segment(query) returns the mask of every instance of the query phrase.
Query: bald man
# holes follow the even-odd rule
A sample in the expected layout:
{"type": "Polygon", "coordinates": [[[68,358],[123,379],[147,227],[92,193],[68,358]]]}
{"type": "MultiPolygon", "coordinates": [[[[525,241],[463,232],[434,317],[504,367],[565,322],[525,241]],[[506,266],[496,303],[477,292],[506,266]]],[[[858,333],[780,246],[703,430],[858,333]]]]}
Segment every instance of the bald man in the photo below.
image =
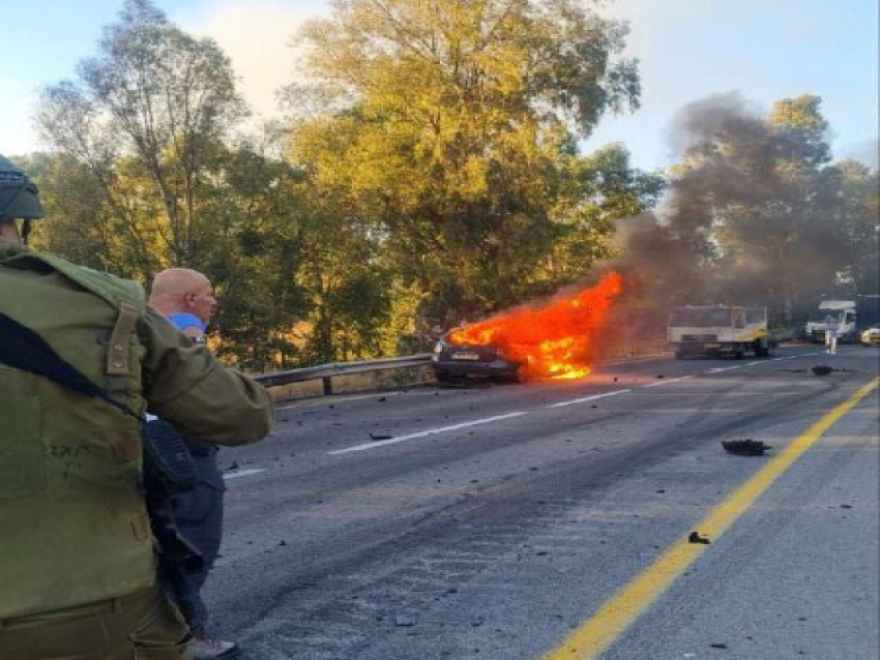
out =
{"type": "Polygon", "coordinates": [[[149,304],[153,309],[169,318],[181,331],[198,341],[203,341],[208,324],[217,302],[213,295],[213,290],[210,280],[203,274],[195,270],[184,268],[172,268],[161,272],[154,278],[149,304]]]}
{"type": "MultiPolygon", "coordinates": [[[[223,503],[225,484],[217,462],[217,447],[208,443],[187,439],[187,444],[199,477],[196,488],[176,496],[174,506],[174,516],[179,532],[200,551],[204,559],[204,570],[191,576],[195,587],[200,591],[218,555],[222,537],[223,503]]],[[[210,280],[200,272],[185,268],[172,268],[158,273],[153,282],[149,303],[154,310],[168,318],[179,330],[200,344],[205,342],[208,323],[217,304],[210,280]]],[[[233,642],[213,639],[206,632],[208,614],[199,594],[196,600],[194,621],[189,622],[194,638],[188,647],[195,660],[206,660],[216,658],[232,658],[237,654],[238,646],[233,642]]]]}

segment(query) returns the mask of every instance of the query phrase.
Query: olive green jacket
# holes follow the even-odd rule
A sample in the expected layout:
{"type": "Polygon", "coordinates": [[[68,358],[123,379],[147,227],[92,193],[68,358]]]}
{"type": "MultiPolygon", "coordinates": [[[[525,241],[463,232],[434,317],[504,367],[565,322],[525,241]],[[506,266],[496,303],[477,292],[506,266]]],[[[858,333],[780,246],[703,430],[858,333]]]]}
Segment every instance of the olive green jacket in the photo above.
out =
{"type": "MultiPolygon", "coordinates": [[[[156,572],[152,537],[141,491],[141,423],[110,405],[58,385],[45,378],[0,364],[0,619],[56,610],[124,595],[154,584],[156,572]]],[[[164,318],[147,308],[141,285],[0,241],[0,311],[39,334],[55,351],[136,413],[150,412],[174,424],[184,435],[216,444],[233,445],[258,441],[267,435],[273,422],[273,409],[267,393],[259,384],[221,365],[204,346],[194,344],[164,318]]]]}

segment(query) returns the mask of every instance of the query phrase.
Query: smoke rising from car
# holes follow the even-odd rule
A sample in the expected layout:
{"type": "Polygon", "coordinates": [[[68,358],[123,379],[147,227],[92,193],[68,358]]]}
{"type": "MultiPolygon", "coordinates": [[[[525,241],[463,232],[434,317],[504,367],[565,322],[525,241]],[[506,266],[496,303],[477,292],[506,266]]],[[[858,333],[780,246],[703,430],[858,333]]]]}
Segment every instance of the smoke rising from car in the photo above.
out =
{"type": "Polygon", "coordinates": [[[671,141],[681,154],[681,164],[671,169],[668,192],[658,211],[620,221],[617,237],[623,255],[611,265],[621,271],[630,288],[641,290],[651,300],[650,308],[669,308],[682,304],[720,304],[763,305],[790,310],[800,305],[811,304],[833,288],[847,237],[835,222],[844,209],[832,179],[836,168],[821,168],[831,158],[822,134],[822,123],[812,132],[784,122],[772,122],[738,92],[709,97],[682,108],[673,125],[671,141]]]}

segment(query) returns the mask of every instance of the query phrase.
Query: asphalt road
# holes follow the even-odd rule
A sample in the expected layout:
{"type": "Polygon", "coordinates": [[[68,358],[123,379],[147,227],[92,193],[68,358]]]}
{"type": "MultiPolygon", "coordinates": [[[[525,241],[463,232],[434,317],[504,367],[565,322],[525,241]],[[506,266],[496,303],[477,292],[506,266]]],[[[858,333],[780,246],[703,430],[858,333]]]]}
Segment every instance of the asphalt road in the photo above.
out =
{"type": "Polygon", "coordinates": [[[279,406],[277,431],[262,444],[221,451],[229,488],[223,554],[205,588],[216,634],[240,642],[243,660],[659,660],[717,658],[725,660],[878,660],[878,406],[876,382],[880,352],[869,347],[845,346],[833,357],[810,345],[781,349],[774,358],[758,360],[643,360],[608,364],[587,380],[483,387],[422,387],[403,392],[306,400],[279,406]],[[735,456],[722,450],[721,440],[754,439],[773,446],[764,456],[735,456]],[[836,369],[823,377],[810,372],[818,364],[836,369]],[[693,531],[710,543],[687,543],[693,531]]]}

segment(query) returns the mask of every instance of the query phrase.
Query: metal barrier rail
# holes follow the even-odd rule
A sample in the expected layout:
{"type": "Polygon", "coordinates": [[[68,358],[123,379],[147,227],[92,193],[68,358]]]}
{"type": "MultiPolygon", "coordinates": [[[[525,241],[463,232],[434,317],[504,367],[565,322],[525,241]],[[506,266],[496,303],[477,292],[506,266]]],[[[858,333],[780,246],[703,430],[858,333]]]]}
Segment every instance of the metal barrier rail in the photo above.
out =
{"type": "Polygon", "coordinates": [[[323,380],[324,394],[332,394],[332,377],[390,369],[397,369],[422,366],[430,364],[431,354],[418,354],[420,355],[341,363],[334,363],[254,376],[254,380],[268,387],[286,385],[292,383],[316,380],[323,380]]]}
{"type": "MultiPolygon", "coordinates": [[[[392,369],[400,369],[430,365],[431,353],[417,355],[341,363],[333,363],[253,376],[253,379],[267,387],[281,386],[294,383],[318,380],[323,380],[323,394],[328,395],[333,394],[332,379],[334,377],[392,369]]],[[[660,352],[668,348],[664,339],[653,339],[648,341],[638,342],[639,345],[619,350],[607,357],[614,359],[633,357],[660,352]]],[[[792,341],[794,333],[790,332],[775,333],[779,341],[792,341]]]]}
{"type": "MultiPolygon", "coordinates": [[[[431,361],[431,353],[418,354],[419,355],[340,363],[333,363],[284,371],[252,376],[256,381],[267,387],[281,386],[294,383],[318,380],[323,380],[323,391],[325,395],[333,394],[332,379],[334,377],[392,369],[399,369],[429,365],[431,361]]],[[[644,342],[640,349],[631,349],[610,357],[629,357],[644,354],[646,345],[661,344],[665,346],[665,342],[644,342]]]]}

